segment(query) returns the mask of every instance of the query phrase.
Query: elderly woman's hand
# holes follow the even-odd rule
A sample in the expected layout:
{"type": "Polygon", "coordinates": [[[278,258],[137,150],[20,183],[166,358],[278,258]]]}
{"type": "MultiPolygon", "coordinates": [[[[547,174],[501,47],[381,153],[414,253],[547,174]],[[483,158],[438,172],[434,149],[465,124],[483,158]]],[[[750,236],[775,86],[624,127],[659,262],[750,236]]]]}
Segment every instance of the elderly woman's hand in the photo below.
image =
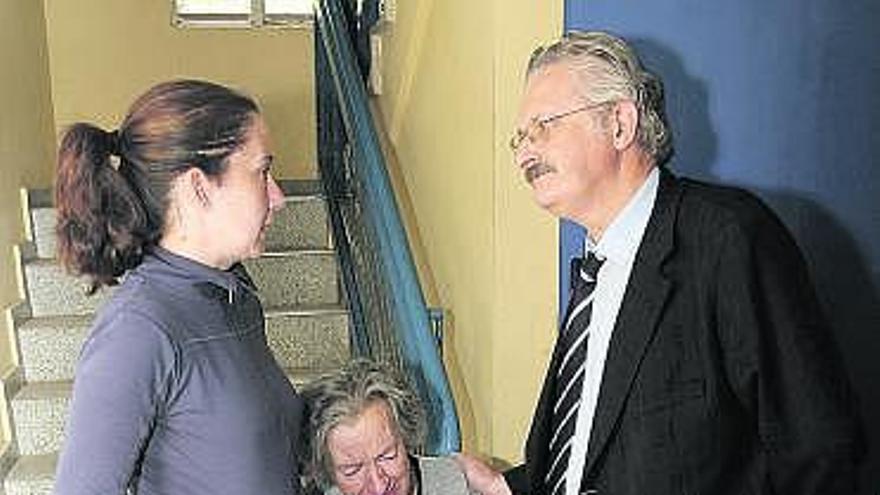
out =
{"type": "Polygon", "coordinates": [[[484,495],[513,495],[502,474],[496,471],[480,460],[470,455],[463,453],[454,454],[454,459],[466,477],[470,489],[478,492],[484,495]]]}

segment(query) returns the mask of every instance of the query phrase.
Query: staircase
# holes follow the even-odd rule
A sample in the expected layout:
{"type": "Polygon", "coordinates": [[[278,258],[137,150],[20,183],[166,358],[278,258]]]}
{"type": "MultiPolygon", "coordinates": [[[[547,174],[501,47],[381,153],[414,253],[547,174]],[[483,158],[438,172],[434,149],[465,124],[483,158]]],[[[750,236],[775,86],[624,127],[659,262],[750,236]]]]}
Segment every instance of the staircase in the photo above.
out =
{"type": "MultiPolygon", "coordinates": [[[[27,300],[13,310],[20,363],[19,374],[7,386],[11,416],[12,442],[5,465],[11,466],[3,481],[5,495],[51,494],[57,457],[62,444],[76,361],[96,308],[113,291],[106,289],[91,297],[85,296],[82,282],[65,274],[55,260],[55,213],[48,190],[29,193],[28,206],[33,242],[22,248],[22,268],[27,300]]],[[[266,255],[245,263],[257,286],[265,309],[267,339],[278,361],[297,386],[320,373],[339,367],[349,356],[348,316],[341,302],[336,263],[331,244],[325,205],[315,182],[288,182],[281,185],[286,195],[286,207],[276,214],[266,238],[266,255]]]]}

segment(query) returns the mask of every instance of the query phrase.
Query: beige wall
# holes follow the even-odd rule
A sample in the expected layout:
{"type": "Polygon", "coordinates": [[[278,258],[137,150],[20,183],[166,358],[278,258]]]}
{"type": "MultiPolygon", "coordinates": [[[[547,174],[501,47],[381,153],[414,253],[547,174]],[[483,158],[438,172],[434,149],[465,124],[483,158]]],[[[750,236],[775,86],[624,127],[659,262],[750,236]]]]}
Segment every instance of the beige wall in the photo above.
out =
{"type": "Polygon", "coordinates": [[[512,461],[518,461],[555,330],[556,272],[555,221],[536,207],[513,164],[506,143],[512,129],[525,61],[533,45],[561,33],[562,1],[534,2],[511,0],[476,2],[468,0],[421,0],[417,2],[398,2],[396,20],[383,26],[383,93],[376,101],[395,159],[396,173],[406,188],[402,195],[411,234],[420,250],[416,253],[430,303],[448,309],[446,359],[462,421],[466,449],[512,461]]]}
{"type": "MultiPolygon", "coordinates": [[[[42,3],[31,0],[3,0],[0,4],[0,110],[0,173],[3,177],[0,181],[0,307],[5,308],[20,301],[13,259],[13,246],[23,241],[23,225],[19,199],[19,187],[47,187],[50,183],[54,160],[53,118],[50,91],[44,17],[42,3]]],[[[0,342],[0,376],[5,376],[15,364],[14,339],[4,320],[0,342]]],[[[5,416],[0,441],[4,442],[9,438],[5,416]]],[[[5,406],[0,409],[0,417],[5,415],[5,406]]]]}
{"type": "Polygon", "coordinates": [[[92,121],[107,128],[116,127],[134,98],[153,84],[166,79],[184,77],[204,78],[231,85],[257,97],[269,124],[278,157],[276,176],[280,178],[312,178],[316,176],[313,74],[313,38],[311,29],[180,29],[171,26],[170,0],[45,0],[52,83],[56,122],[59,129],[79,120],[92,121]]]}

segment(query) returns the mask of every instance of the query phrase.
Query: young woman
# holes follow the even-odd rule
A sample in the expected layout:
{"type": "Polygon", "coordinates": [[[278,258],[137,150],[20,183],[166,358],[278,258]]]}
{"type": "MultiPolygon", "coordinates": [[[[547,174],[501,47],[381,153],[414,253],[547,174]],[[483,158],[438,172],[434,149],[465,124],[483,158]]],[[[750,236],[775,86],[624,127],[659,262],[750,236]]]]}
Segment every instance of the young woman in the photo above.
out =
{"type": "Polygon", "coordinates": [[[56,194],[59,258],[72,272],[89,277],[93,290],[124,280],[99,312],[82,351],[76,373],[67,437],[58,465],[55,492],[60,495],[113,494],[285,494],[299,494],[297,463],[302,402],[273,358],[265,340],[263,312],[251,281],[239,261],[261,254],[265,230],[284,198],[270,173],[271,157],[266,126],[253,100],[218,84],[188,80],[161,83],[136,100],[118,131],[107,132],[87,123],[74,124],[67,132],[60,147],[56,194]]]}

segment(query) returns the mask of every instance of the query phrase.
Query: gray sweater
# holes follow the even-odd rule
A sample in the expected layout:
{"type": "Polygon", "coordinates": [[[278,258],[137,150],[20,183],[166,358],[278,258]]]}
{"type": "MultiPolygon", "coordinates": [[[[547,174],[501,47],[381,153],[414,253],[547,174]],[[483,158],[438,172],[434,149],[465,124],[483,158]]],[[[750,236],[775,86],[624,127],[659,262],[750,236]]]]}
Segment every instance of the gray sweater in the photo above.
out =
{"type": "MultiPolygon", "coordinates": [[[[410,457],[410,462],[416,482],[414,486],[414,493],[405,495],[480,495],[470,491],[463,473],[459,468],[456,462],[450,457],[419,457],[410,457]]],[[[334,486],[324,492],[324,495],[343,495],[339,489],[334,486]]]]}
{"type": "Polygon", "coordinates": [[[298,437],[303,404],[275,361],[265,340],[263,312],[250,280],[241,266],[225,273],[157,248],[130,274],[99,313],[81,354],[77,369],[66,441],[59,461],[55,491],[58,495],[124,494],[128,488],[140,495],[225,495],[286,495],[299,493],[296,452],[303,447],[298,437]]]}

